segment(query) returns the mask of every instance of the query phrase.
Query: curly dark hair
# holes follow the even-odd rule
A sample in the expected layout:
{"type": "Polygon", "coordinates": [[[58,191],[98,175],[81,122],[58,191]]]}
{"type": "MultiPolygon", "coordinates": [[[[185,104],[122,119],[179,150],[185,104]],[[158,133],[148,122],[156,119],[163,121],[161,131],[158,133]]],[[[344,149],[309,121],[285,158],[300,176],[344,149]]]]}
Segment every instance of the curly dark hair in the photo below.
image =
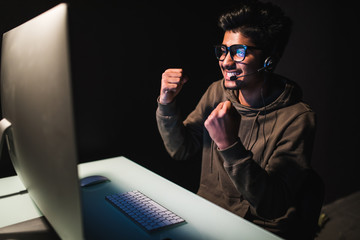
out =
{"type": "Polygon", "coordinates": [[[219,26],[225,31],[241,32],[244,35],[252,40],[256,46],[263,48],[264,53],[277,59],[278,60],[282,55],[288,41],[291,31],[292,22],[290,18],[286,16],[281,8],[271,3],[266,3],[256,0],[241,0],[238,8],[234,8],[221,15],[219,19],[219,26]]]}

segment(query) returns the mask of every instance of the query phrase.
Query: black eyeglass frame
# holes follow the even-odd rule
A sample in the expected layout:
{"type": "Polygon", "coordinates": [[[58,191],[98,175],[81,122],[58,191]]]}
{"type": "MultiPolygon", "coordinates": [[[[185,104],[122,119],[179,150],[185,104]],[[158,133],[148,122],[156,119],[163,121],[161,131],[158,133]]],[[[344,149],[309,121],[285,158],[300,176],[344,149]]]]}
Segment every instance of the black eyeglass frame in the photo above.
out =
{"type": "Polygon", "coordinates": [[[230,53],[230,55],[233,61],[236,62],[241,62],[245,60],[247,53],[247,49],[253,49],[262,50],[262,48],[257,47],[253,46],[249,46],[241,44],[237,44],[229,46],[229,47],[223,44],[218,45],[214,46],[215,54],[216,58],[220,61],[224,61],[228,53],[230,53]],[[240,47],[244,48],[245,52],[243,59],[239,61],[234,60],[234,57],[233,57],[236,52],[236,51],[232,50],[236,47],[237,50],[240,47]],[[225,55],[224,59],[220,60],[222,54],[219,58],[217,52],[217,48],[222,48],[220,47],[225,47],[226,51],[225,50],[225,55]]]}

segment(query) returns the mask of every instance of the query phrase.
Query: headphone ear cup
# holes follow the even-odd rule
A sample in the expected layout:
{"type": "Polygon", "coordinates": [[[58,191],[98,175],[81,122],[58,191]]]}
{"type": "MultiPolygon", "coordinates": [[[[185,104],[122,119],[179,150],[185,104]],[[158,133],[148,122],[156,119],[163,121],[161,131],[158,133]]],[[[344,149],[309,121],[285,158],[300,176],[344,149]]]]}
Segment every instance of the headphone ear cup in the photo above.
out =
{"type": "Polygon", "coordinates": [[[274,67],[274,62],[272,57],[270,56],[266,58],[264,62],[264,67],[266,71],[272,71],[274,67]]]}

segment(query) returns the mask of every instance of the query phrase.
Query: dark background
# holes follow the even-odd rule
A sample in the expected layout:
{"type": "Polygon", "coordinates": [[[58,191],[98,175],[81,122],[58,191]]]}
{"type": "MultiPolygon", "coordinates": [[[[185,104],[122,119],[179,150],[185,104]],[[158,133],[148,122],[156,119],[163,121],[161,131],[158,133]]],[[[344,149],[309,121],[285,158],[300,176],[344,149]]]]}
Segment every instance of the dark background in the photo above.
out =
{"type": "MultiPolygon", "coordinates": [[[[157,130],[155,118],[156,100],[159,93],[161,73],[169,67],[183,67],[190,78],[179,97],[184,117],[192,110],[210,83],[222,77],[213,53],[213,45],[222,41],[222,33],[217,26],[217,18],[224,9],[237,1],[206,2],[206,4],[189,4],[179,1],[160,3],[152,1],[135,1],[131,2],[103,0],[104,1],[70,1],[70,35],[72,60],[74,95],[78,146],[80,162],[90,161],[115,156],[123,155],[138,163],[194,192],[198,189],[200,162],[199,156],[187,162],[175,162],[167,155],[157,130]]],[[[301,1],[271,0],[278,5],[294,20],[293,32],[284,55],[275,71],[297,82],[303,89],[305,101],[310,104],[317,114],[318,126],[312,164],[314,168],[324,180],[326,188],[325,204],[359,190],[360,186],[359,161],[359,114],[357,86],[358,50],[358,25],[359,19],[355,4],[348,4],[344,1],[306,0],[301,1]]],[[[60,1],[38,0],[0,0],[0,30],[1,34],[11,29],[56,5],[60,1]]],[[[0,163],[0,178],[15,174],[5,148],[0,163]]]]}

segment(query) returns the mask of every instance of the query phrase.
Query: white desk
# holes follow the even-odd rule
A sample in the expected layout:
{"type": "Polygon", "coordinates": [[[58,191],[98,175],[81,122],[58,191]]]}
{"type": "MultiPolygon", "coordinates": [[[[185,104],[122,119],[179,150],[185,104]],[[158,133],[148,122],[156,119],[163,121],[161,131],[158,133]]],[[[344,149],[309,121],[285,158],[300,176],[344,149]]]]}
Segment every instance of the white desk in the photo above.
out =
{"type": "Polygon", "coordinates": [[[18,177],[19,176],[9,177],[0,179],[0,196],[7,196],[9,197],[0,198],[0,228],[42,216],[41,212],[37,208],[31,199],[28,194],[22,194],[10,196],[12,194],[25,190],[25,188],[18,177]]]}
{"type": "MultiPolygon", "coordinates": [[[[257,239],[279,239],[278,237],[225,210],[148,170],[123,157],[118,157],[89,163],[79,164],[78,169],[80,178],[92,175],[102,175],[107,177],[112,181],[82,189],[84,216],[85,234],[87,239],[186,239],[257,239]],[[104,196],[115,192],[125,192],[131,190],[139,190],[167,208],[176,213],[186,220],[186,224],[149,234],[104,200],[104,196]]],[[[27,194],[23,194],[6,198],[0,199],[0,227],[42,216],[27,194]],[[23,205],[21,209],[16,207],[23,205]]],[[[8,189],[3,195],[22,190],[21,184],[16,176],[0,180],[0,189],[8,189]]]]}

